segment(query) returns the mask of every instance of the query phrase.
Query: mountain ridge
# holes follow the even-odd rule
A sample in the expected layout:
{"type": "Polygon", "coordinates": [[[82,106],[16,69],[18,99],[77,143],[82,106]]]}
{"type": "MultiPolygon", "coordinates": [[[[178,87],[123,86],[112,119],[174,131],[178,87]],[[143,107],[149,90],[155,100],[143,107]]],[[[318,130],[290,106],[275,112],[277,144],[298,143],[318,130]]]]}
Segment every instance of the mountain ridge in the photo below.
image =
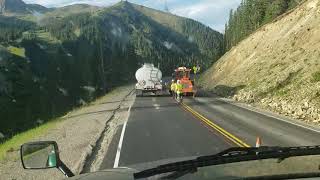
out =
{"type": "Polygon", "coordinates": [[[135,72],[144,62],[159,64],[164,75],[170,75],[177,66],[192,66],[199,63],[203,69],[219,58],[222,51],[222,34],[217,32],[198,22],[185,18],[163,14],[167,19],[158,19],[153,15],[160,12],[151,13],[152,9],[144,9],[143,13],[138,10],[134,4],[123,2],[107,8],[101,8],[84,5],[75,5],[62,8],[56,8],[41,14],[36,18],[28,12],[25,16],[21,13],[5,16],[0,16],[0,108],[1,123],[0,131],[6,135],[14,134],[36,126],[38,119],[48,121],[63,114],[74,107],[82,105],[95,99],[116,86],[133,81],[135,72]],[[168,21],[176,26],[168,25],[168,21]]]}
{"type": "Polygon", "coordinates": [[[20,0],[0,0],[0,14],[17,14],[21,15],[22,14],[28,14],[33,12],[31,11],[39,11],[43,13],[48,11],[49,9],[43,6],[36,4],[26,4],[24,1],[20,0]]]}

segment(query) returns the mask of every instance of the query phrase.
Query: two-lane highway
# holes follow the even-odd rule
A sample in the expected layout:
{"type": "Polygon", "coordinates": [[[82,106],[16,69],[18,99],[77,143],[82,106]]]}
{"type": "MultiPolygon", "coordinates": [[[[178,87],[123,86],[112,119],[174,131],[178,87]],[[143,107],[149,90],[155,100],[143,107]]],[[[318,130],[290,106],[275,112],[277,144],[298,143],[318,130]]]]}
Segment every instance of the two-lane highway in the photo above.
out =
{"type": "Polygon", "coordinates": [[[254,146],[257,136],[261,137],[263,145],[291,146],[320,144],[319,135],[318,130],[305,128],[300,125],[295,125],[263,114],[239,107],[212,97],[206,98],[185,98],[183,105],[180,105],[170,97],[137,97],[130,113],[128,120],[118,131],[112,142],[107,154],[100,168],[105,169],[116,167],[129,167],[136,164],[147,163],[161,160],[214,154],[231,147],[241,146],[243,147],[254,146]]]}
{"type": "MultiPolygon", "coordinates": [[[[100,169],[112,168],[110,161],[116,160],[115,167],[127,167],[130,165],[161,160],[166,159],[215,154],[230,147],[235,146],[232,142],[208,127],[189,112],[180,106],[170,97],[137,97],[134,104],[131,108],[130,116],[127,122],[120,132],[120,130],[114,138],[114,140],[119,142],[117,150],[111,150],[107,153],[112,153],[113,155],[108,154],[108,158],[106,158],[100,169]],[[116,157],[118,153],[119,158],[116,157]]],[[[117,143],[111,143],[115,146],[117,143]]],[[[114,147],[110,149],[115,149],[114,147]]]]}

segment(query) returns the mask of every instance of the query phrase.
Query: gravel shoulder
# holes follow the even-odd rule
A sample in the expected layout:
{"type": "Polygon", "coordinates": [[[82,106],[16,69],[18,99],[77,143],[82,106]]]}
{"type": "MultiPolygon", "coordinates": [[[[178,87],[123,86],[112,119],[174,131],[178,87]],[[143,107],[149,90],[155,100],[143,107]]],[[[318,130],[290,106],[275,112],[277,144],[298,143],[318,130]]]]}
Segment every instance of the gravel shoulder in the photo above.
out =
{"type": "MultiPolygon", "coordinates": [[[[119,120],[119,124],[125,120],[121,119],[129,112],[125,109],[133,104],[135,97],[133,92],[132,94],[133,86],[124,86],[117,89],[89,104],[74,111],[68,113],[58,125],[42,136],[34,139],[32,141],[47,140],[52,140],[58,143],[60,150],[60,157],[71,170],[76,174],[83,172],[86,165],[85,162],[91,159],[94,162],[93,156],[96,156],[98,152],[102,153],[106,152],[108,139],[112,139],[114,128],[116,128],[119,120]],[[103,141],[103,150],[96,146],[100,146],[103,141]],[[102,139],[106,140],[99,142],[102,139]],[[109,138],[104,138],[106,136],[109,138]]],[[[1,179],[19,180],[34,179],[44,179],[48,180],[53,179],[62,179],[65,177],[57,169],[39,170],[23,170],[19,157],[19,151],[13,151],[15,152],[10,152],[9,157],[6,161],[0,162],[0,169],[1,179]]],[[[98,166],[99,163],[95,162],[93,165],[98,166]]],[[[90,169],[94,170],[96,168],[89,166],[90,169]]]]}

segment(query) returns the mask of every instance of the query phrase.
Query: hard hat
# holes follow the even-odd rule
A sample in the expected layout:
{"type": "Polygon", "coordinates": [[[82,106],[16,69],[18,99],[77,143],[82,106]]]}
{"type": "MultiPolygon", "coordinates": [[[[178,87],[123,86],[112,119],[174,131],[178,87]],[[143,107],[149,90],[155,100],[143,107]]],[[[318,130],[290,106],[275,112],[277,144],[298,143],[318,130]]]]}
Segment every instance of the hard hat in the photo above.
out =
{"type": "Polygon", "coordinates": [[[180,83],[182,81],[178,80],[177,83],[180,83]]]}
{"type": "Polygon", "coordinates": [[[172,82],[174,82],[174,79],[172,79],[172,82]]]}

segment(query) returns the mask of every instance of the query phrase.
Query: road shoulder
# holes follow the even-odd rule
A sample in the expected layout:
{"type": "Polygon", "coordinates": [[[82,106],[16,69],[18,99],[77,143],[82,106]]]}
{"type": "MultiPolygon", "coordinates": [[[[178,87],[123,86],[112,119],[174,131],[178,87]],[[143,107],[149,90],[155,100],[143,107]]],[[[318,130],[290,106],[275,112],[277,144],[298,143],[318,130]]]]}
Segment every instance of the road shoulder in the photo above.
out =
{"type": "MultiPolygon", "coordinates": [[[[65,163],[75,174],[79,174],[85,166],[85,163],[95,150],[95,148],[101,137],[106,132],[106,128],[113,129],[108,125],[111,119],[115,121],[119,120],[121,118],[114,118],[117,110],[121,109],[123,103],[125,100],[125,104],[132,104],[135,98],[127,98],[133,96],[132,90],[134,86],[125,86],[118,88],[105,96],[100,98],[86,106],[73,111],[64,116],[62,121],[57,124],[56,126],[40,137],[32,139],[32,141],[47,140],[52,140],[58,143],[60,150],[60,157],[65,163]]],[[[9,157],[6,161],[0,162],[0,169],[1,179],[13,179],[17,180],[28,179],[63,179],[64,177],[57,169],[39,170],[36,171],[23,169],[19,157],[19,150],[15,150],[9,153],[9,157]]]]}

